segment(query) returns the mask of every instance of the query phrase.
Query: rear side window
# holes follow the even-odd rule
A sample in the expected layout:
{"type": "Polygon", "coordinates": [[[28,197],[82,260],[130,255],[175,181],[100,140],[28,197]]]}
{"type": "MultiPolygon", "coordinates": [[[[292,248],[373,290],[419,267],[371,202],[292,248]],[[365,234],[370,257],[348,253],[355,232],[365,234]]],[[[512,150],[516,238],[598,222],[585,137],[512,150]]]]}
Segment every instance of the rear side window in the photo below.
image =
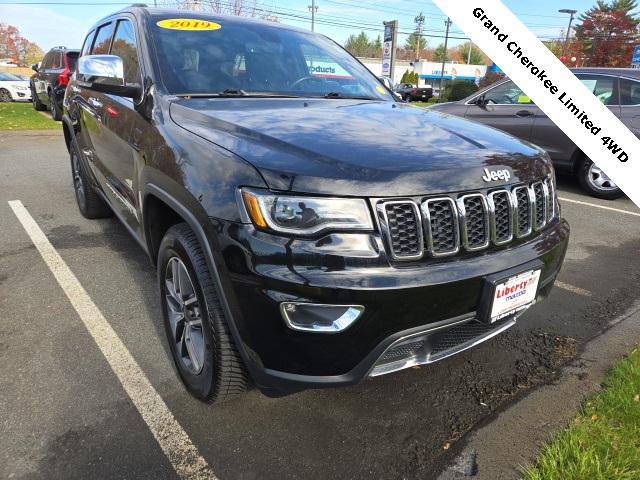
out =
{"type": "Polygon", "coordinates": [[[633,105],[640,105],[640,82],[622,78],[620,80],[620,104],[628,106],[633,105]]]}
{"type": "Polygon", "coordinates": [[[134,26],[129,20],[120,20],[117,24],[116,32],[113,41],[110,54],[119,56],[123,60],[124,68],[124,76],[126,83],[139,83],[139,66],[134,26]]]}
{"type": "Polygon", "coordinates": [[[96,35],[91,53],[94,54],[109,54],[110,42],[113,31],[113,22],[102,26],[98,29],[96,35]]]}
{"type": "Polygon", "coordinates": [[[81,52],[81,56],[88,55],[90,52],[94,37],[95,31],[91,31],[87,36],[85,39],[81,52]]]}
{"type": "Polygon", "coordinates": [[[66,55],[66,59],[68,68],[72,71],[76,69],[75,68],[77,61],[78,57],[78,53],[67,53],[66,55]]]}
{"type": "Polygon", "coordinates": [[[577,77],[604,105],[618,105],[618,100],[616,92],[616,78],[612,77],[597,75],[577,75],[577,77]]]}

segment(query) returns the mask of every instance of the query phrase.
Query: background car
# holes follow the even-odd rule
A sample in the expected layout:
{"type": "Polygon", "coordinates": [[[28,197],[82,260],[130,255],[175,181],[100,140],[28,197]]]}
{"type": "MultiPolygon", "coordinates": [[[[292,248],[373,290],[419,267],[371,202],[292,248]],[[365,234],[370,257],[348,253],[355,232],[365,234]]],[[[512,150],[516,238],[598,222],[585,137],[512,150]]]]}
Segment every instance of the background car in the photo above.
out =
{"type": "Polygon", "coordinates": [[[427,102],[433,95],[433,89],[430,87],[424,87],[420,88],[413,84],[407,83],[399,83],[395,90],[402,98],[404,100],[409,102],[414,101],[422,101],[427,102]]]}
{"type": "Polygon", "coordinates": [[[43,111],[49,109],[54,120],[61,120],[62,116],[62,101],[69,78],[75,67],[80,50],[69,49],[65,47],[54,47],[45,56],[40,64],[31,66],[36,73],[31,77],[31,89],[33,106],[35,110],[43,111]]]}
{"type": "Polygon", "coordinates": [[[29,87],[29,82],[13,74],[5,72],[0,72],[0,102],[23,101],[31,101],[31,95],[29,87]]]}
{"type": "MultiPolygon", "coordinates": [[[[575,174],[584,190],[595,197],[606,199],[615,199],[624,195],[614,182],[584,153],[575,144],[554,122],[549,119],[513,81],[505,78],[460,101],[435,105],[431,109],[463,117],[489,125],[536,144],[548,152],[558,170],[575,174]]],[[[600,101],[604,104],[636,135],[640,135],[640,124],[637,119],[640,115],[640,71],[632,69],[594,68],[584,69],[572,69],[573,73],[587,86],[600,101]]]]}

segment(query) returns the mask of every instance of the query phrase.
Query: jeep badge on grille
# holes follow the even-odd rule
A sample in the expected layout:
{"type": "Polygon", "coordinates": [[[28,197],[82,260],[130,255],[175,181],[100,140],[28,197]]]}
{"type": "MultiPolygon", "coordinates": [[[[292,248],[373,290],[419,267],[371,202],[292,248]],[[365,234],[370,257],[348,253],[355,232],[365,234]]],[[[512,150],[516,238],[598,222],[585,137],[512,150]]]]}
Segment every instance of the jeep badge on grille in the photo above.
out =
{"type": "Polygon", "coordinates": [[[506,169],[491,171],[484,167],[484,171],[485,175],[481,178],[486,182],[490,182],[500,180],[509,181],[511,175],[508,169],[506,169]]]}

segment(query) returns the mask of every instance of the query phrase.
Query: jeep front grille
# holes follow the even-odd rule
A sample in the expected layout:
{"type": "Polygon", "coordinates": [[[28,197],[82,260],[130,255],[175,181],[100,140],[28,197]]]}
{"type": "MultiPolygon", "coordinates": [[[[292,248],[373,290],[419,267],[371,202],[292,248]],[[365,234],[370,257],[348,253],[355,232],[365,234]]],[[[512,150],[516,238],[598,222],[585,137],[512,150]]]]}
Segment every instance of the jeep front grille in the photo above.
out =
{"type": "Polygon", "coordinates": [[[418,260],[426,254],[432,257],[453,255],[462,250],[470,252],[486,249],[491,245],[500,246],[528,236],[534,231],[542,229],[556,214],[555,194],[551,178],[528,185],[518,185],[509,189],[499,189],[483,193],[476,192],[424,199],[421,203],[411,200],[380,201],[377,206],[381,229],[388,249],[393,260],[418,260]]]}

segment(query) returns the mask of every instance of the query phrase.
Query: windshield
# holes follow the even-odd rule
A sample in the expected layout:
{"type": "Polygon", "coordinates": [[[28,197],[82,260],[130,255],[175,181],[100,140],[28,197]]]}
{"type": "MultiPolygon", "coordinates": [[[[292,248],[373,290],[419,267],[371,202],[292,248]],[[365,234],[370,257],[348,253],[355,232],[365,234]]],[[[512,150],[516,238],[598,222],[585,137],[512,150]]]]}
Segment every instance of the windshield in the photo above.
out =
{"type": "Polygon", "coordinates": [[[24,81],[16,75],[10,73],[4,72],[0,72],[0,81],[24,81]]]}
{"type": "Polygon", "coordinates": [[[328,96],[337,98],[350,97],[392,101],[392,97],[375,76],[349,54],[326,37],[286,29],[256,22],[239,21],[227,18],[214,19],[206,18],[210,22],[214,21],[221,26],[214,30],[185,30],[162,27],[157,24],[170,25],[171,20],[154,20],[152,28],[163,82],[169,93],[180,95],[232,92],[239,95],[264,94],[316,97],[328,96]]]}

